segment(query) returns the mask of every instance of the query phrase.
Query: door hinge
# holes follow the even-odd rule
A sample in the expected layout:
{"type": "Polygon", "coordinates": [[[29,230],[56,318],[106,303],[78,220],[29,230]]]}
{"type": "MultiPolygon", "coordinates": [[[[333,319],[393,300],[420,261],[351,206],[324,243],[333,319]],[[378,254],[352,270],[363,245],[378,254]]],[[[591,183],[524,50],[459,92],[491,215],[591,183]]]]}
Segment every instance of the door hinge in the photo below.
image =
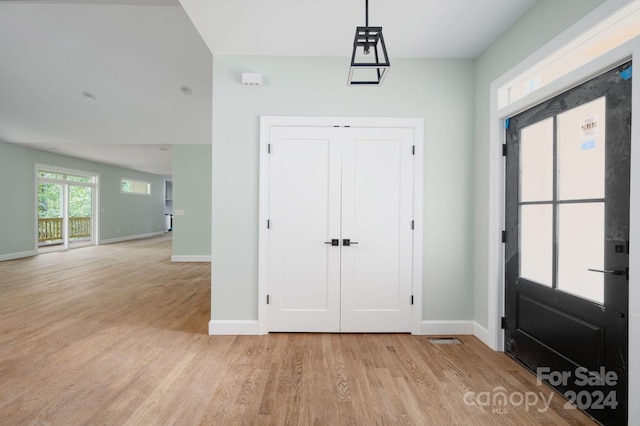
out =
{"type": "Polygon", "coordinates": [[[270,219],[268,219],[267,222],[267,229],[270,229],[270,219]]]}
{"type": "Polygon", "coordinates": [[[415,145],[413,145],[412,148],[412,155],[415,155],[415,145]]]}
{"type": "Polygon", "coordinates": [[[411,295],[411,305],[414,305],[414,297],[415,296],[411,295]]]}
{"type": "Polygon", "coordinates": [[[269,155],[271,152],[271,144],[268,144],[267,151],[269,155]]]}
{"type": "Polygon", "coordinates": [[[507,241],[507,235],[506,231],[502,231],[501,237],[502,243],[506,243],[507,241]]]}
{"type": "Polygon", "coordinates": [[[411,229],[414,230],[415,228],[415,222],[413,219],[411,222],[411,229]]]}
{"type": "Polygon", "coordinates": [[[270,297],[268,294],[266,297],[266,303],[269,304],[270,302],[270,297]]]}
{"type": "Polygon", "coordinates": [[[507,326],[506,319],[505,317],[501,317],[501,329],[506,329],[507,326]]]}
{"type": "Polygon", "coordinates": [[[503,144],[502,147],[502,154],[503,156],[507,156],[508,148],[507,149],[507,144],[503,144]]]}

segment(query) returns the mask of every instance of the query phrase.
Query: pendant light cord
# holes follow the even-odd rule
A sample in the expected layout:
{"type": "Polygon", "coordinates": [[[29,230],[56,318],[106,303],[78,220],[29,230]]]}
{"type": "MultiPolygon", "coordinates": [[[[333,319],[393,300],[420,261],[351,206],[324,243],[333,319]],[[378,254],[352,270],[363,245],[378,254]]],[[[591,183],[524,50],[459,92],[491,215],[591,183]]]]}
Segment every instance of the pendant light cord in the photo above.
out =
{"type": "Polygon", "coordinates": [[[368,0],[365,0],[365,8],[366,12],[365,17],[365,27],[369,27],[368,14],[368,0]]]}

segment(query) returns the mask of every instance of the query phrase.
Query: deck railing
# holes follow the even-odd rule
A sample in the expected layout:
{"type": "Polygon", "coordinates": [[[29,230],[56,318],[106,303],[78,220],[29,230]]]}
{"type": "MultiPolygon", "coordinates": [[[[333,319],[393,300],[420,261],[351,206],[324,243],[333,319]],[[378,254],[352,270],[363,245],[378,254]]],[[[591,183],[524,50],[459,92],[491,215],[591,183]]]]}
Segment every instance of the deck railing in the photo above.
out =
{"type": "MultiPolygon", "coordinates": [[[[38,218],[38,239],[39,243],[58,241],[62,240],[62,228],[63,218],[38,218]]],[[[69,219],[69,238],[72,239],[91,238],[91,217],[73,217],[69,219]]]]}

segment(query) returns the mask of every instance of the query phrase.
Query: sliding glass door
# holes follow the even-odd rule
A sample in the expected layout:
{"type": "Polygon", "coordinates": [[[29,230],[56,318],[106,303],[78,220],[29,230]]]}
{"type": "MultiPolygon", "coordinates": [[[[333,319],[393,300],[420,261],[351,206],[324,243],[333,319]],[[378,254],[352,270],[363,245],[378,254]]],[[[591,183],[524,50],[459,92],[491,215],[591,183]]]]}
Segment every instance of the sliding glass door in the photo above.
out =
{"type": "Polygon", "coordinates": [[[51,167],[41,166],[37,171],[38,177],[38,198],[37,202],[38,218],[38,239],[37,243],[40,250],[64,250],[74,247],[96,244],[96,217],[95,212],[97,180],[97,176],[85,172],[62,170],[51,167]]]}

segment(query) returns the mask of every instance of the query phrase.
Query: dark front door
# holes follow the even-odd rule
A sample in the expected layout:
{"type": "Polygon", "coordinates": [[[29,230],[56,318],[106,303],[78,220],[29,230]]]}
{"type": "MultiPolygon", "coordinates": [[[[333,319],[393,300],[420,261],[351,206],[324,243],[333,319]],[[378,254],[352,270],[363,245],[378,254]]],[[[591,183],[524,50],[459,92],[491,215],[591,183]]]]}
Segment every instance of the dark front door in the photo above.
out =
{"type": "Polygon", "coordinates": [[[571,402],[604,424],[627,424],[629,199],[631,112],[631,63],[614,69],[510,119],[507,126],[505,283],[505,351],[563,394],[571,402]]]}

